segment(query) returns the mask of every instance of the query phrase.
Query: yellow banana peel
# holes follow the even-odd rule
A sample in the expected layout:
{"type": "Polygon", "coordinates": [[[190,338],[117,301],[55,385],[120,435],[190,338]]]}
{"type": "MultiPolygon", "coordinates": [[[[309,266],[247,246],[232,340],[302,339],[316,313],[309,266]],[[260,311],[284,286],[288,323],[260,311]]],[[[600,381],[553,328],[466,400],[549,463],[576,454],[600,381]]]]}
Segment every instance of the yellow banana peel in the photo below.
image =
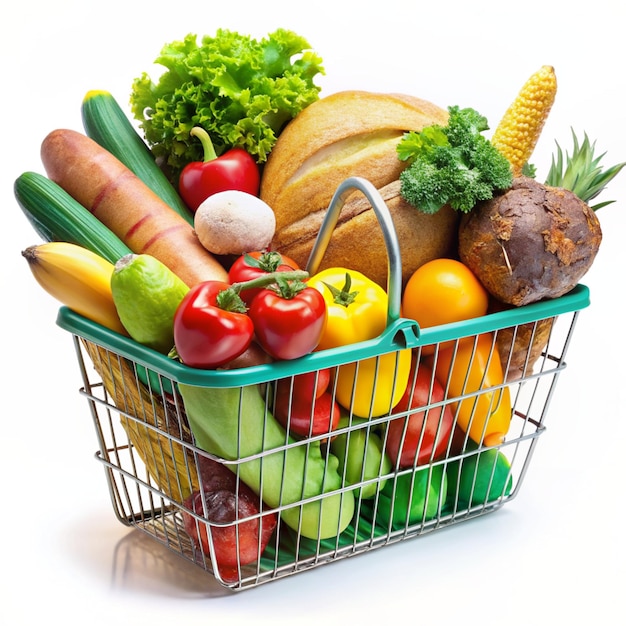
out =
{"type": "Polygon", "coordinates": [[[75,312],[113,331],[127,336],[128,334],[121,322],[113,298],[111,288],[111,277],[114,270],[114,265],[90,250],[74,243],[53,241],[31,246],[23,250],[22,254],[27,261],[34,277],[41,287],[57,300],[75,312]]]}

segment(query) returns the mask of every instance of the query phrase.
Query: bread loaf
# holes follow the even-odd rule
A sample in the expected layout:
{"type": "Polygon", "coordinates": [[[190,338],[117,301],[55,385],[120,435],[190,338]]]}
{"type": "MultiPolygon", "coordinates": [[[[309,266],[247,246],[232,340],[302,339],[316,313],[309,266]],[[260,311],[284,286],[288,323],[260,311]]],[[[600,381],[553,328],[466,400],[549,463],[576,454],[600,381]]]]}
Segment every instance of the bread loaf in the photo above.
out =
{"type": "MultiPolygon", "coordinates": [[[[260,196],[275,211],[276,231],[271,247],[291,257],[304,267],[333,194],[340,183],[348,177],[359,176],[367,179],[380,190],[391,211],[400,242],[404,281],[424,262],[453,251],[456,237],[457,217],[448,207],[433,215],[425,215],[406,203],[399,194],[399,175],[407,165],[397,158],[397,144],[406,132],[434,124],[447,124],[448,112],[429,102],[409,95],[353,91],[342,91],[320,99],[303,110],[284,129],[270,155],[263,171],[260,196]]],[[[322,263],[322,267],[341,266],[361,271],[382,286],[387,286],[387,255],[377,218],[369,202],[357,191],[345,203],[330,244],[322,263]]]]}
{"type": "MultiPolygon", "coordinates": [[[[398,239],[402,262],[402,276],[404,285],[416,269],[433,258],[455,255],[458,214],[447,206],[434,215],[423,214],[405,201],[400,194],[400,181],[396,180],[378,189],[388,207],[393,220],[398,239]]],[[[344,267],[359,271],[383,287],[387,287],[388,257],[382,233],[375,213],[367,199],[360,194],[354,194],[345,203],[319,269],[331,267],[344,267]]],[[[275,248],[296,261],[301,267],[305,266],[326,211],[318,211],[282,230],[274,240],[275,248]]]]}

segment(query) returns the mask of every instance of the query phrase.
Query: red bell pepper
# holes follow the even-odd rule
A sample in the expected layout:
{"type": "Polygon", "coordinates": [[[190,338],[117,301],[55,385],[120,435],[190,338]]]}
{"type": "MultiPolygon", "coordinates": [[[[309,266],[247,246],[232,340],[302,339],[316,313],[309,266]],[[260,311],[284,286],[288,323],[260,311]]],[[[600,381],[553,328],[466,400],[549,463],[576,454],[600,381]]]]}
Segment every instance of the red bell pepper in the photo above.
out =
{"type": "Polygon", "coordinates": [[[190,163],[183,168],[179,178],[179,193],[189,208],[194,213],[203,201],[211,195],[221,191],[236,190],[258,196],[260,183],[260,174],[258,165],[253,157],[245,150],[241,148],[233,148],[218,157],[208,133],[202,127],[194,127],[189,134],[200,139],[204,152],[204,160],[190,163]]]}

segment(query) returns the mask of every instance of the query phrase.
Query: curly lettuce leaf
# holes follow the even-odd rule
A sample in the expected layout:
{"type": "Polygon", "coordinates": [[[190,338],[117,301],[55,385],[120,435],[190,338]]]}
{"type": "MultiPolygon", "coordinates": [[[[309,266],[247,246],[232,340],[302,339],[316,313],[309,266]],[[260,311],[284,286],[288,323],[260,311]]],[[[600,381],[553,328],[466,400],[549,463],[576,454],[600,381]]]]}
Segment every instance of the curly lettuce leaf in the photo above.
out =
{"type": "Polygon", "coordinates": [[[174,181],[187,163],[203,159],[201,143],[189,135],[193,126],[201,126],[208,132],[218,155],[233,147],[245,148],[260,163],[265,161],[285,124],[307,106],[319,98],[320,88],[314,84],[315,76],[324,73],[321,58],[311,50],[307,40],[291,31],[280,28],[261,40],[220,28],[214,36],[203,36],[198,44],[197,35],[189,34],[182,40],[166,44],[154,63],[166,68],[156,81],[145,72],[133,81],[130,101],[132,113],[139,122],[145,138],[155,157],[166,163],[174,181]]]}

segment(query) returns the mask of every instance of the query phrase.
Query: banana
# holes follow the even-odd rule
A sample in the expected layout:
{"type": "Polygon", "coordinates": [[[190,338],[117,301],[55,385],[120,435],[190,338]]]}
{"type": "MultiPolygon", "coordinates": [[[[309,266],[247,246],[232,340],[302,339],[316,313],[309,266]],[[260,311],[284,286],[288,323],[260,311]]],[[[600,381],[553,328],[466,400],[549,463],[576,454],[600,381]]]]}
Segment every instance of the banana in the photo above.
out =
{"type": "Polygon", "coordinates": [[[111,291],[111,279],[114,269],[114,265],[94,252],[77,244],[57,241],[31,246],[22,251],[22,255],[27,261],[34,277],[42,288],[59,301],[75,312],[113,331],[128,336],[127,332],[120,321],[111,291]]]}

